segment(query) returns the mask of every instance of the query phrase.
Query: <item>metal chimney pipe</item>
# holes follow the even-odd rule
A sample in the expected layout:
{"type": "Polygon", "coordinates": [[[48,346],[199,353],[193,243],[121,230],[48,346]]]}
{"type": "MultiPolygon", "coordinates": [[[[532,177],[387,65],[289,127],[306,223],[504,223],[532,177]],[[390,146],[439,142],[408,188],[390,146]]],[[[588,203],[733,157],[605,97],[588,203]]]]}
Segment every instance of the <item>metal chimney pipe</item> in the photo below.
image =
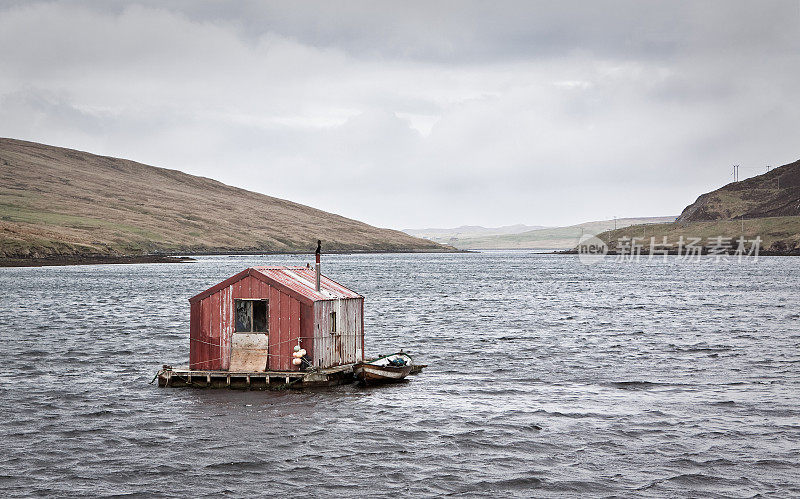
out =
{"type": "Polygon", "coordinates": [[[321,240],[317,240],[317,248],[315,253],[316,261],[316,291],[318,292],[320,291],[321,269],[321,240]]]}

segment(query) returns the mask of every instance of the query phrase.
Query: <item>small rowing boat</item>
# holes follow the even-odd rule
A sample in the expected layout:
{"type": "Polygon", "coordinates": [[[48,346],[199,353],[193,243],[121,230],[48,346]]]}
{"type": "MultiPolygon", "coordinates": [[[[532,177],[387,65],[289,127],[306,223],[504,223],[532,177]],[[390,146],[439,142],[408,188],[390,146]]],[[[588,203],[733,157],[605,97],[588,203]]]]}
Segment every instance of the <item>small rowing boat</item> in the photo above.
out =
{"type": "Polygon", "coordinates": [[[413,361],[410,355],[402,352],[384,356],[368,362],[362,362],[355,365],[353,370],[355,377],[365,383],[375,383],[396,382],[402,380],[411,373],[413,366],[413,361]]]}

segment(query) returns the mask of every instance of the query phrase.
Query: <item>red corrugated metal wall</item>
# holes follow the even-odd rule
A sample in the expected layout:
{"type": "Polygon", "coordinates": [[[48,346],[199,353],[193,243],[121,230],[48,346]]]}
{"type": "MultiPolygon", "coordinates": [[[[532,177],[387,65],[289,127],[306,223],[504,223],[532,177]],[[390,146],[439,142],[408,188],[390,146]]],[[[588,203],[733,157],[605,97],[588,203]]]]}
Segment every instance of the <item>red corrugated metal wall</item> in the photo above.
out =
{"type": "Polygon", "coordinates": [[[304,324],[302,318],[310,319],[312,307],[261,280],[248,275],[219,290],[212,294],[190,304],[190,369],[227,370],[230,364],[231,339],[234,327],[233,320],[233,300],[245,298],[256,299],[269,299],[269,358],[267,368],[271,370],[298,370],[291,364],[293,347],[297,345],[302,331],[312,331],[301,342],[301,346],[309,352],[313,352],[313,324],[304,324]]]}

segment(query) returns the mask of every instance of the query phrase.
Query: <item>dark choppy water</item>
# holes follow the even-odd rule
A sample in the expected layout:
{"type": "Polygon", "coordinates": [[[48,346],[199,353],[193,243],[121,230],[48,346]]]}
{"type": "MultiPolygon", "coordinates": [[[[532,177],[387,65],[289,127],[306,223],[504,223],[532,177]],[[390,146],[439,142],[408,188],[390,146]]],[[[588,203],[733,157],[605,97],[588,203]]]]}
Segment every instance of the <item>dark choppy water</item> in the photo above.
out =
{"type": "Polygon", "coordinates": [[[188,355],[188,297],[248,266],[259,264],[303,264],[302,257],[213,257],[196,264],[0,269],[0,400],[0,487],[6,495],[162,494],[181,497],[229,495],[334,496],[375,495],[596,496],[800,496],[800,258],[763,258],[755,263],[605,263],[592,267],[581,266],[574,257],[517,253],[451,255],[326,256],[325,272],[366,296],[367,353],[380,353],[404,346],[431,367],[408,383],[371,390],[350,386],[315,392],[241,392],[159,388],[148,384],[161,363],[184,364],[188,355]]]}

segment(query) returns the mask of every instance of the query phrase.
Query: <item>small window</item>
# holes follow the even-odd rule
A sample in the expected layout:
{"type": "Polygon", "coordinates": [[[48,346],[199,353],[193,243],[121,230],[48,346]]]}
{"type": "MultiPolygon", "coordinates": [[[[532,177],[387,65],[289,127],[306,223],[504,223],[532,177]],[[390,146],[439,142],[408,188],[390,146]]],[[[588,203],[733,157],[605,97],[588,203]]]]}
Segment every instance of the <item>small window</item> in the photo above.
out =
{"type": "Polygon", "coordinates": [[[234,299],[235,321],[235,332],[240,333],[267,333],[268,329],[269,305],[268,300],[254,300],[234,299]]]}
{"type": "Polygon", "coordinates": [[[330,329],[333,334],[337,331],[336,326],[336,312],[331,312],[330,315],[330,329]]]}

